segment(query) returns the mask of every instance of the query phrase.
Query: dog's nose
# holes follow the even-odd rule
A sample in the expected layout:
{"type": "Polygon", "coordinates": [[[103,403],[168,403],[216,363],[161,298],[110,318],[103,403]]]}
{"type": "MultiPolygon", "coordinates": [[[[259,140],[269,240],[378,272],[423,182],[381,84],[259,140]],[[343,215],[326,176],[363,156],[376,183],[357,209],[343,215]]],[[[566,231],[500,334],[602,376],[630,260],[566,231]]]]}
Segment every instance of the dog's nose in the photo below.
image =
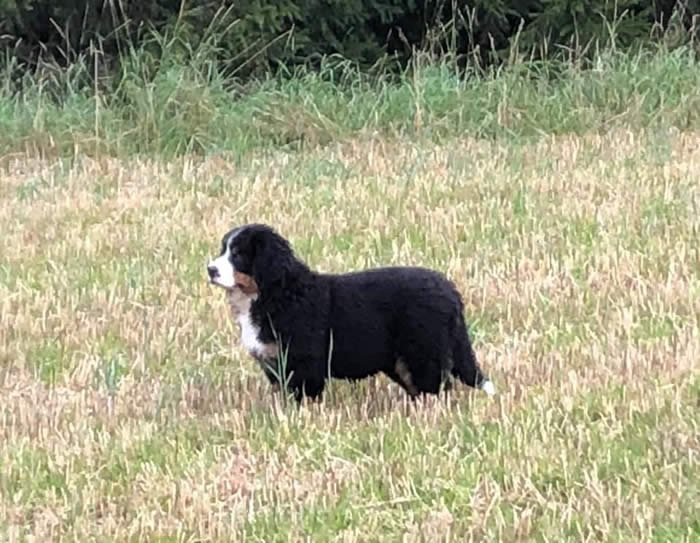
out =
{"type": "Polygon", "coordinates": [[[208,274],[210,278],[211,279],[215,279],[219,274],[218,268],[217,267],[212,265],[208,265],[207,268],[208,274]]]}

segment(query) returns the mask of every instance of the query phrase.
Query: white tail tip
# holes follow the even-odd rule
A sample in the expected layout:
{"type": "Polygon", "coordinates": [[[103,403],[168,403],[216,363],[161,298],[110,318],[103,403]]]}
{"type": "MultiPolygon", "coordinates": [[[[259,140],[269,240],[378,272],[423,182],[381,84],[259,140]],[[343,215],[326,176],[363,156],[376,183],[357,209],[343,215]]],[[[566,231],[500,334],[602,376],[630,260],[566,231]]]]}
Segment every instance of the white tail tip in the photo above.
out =
{"type": "Polygon", "coordinates": [[[489,396],[494,396],[496,392],[495,388],[493,384],[490,380],[484,380],[481,385],[481,389],[489,396]]]}

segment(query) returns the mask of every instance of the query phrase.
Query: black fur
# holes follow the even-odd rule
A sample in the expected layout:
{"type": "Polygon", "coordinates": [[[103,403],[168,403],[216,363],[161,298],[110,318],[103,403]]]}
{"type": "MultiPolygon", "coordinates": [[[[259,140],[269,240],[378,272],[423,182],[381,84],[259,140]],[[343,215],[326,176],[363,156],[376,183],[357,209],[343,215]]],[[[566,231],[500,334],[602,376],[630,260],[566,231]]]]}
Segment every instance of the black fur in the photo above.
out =
{"type": "MultiPolygon", "coordinates": [[[[251,318],[260,329],[259,340],[268,344],[280,338],[283,349],[288,348],[286,367],[290,387],[299,401],[304,394],[315,399],[322,393],[327,376],[330,335],[332,331],[331,375],[336,378],[360,379],[382,371],[398,383],[413,397],[422,393],[438,393],[451,374],[471,387],[478,387],[487,379],[478,366],[463,316],[463,302],[453,283],[436,271],[415,267],[389,267],[344,274],[315,273],[296,257],[288,242],[267,225],[252,224],[238,228],[232,244],[234,265],[239,272],[252,275],[259,289],[258,296],[251,306],[251,318]],[[408,372],[411,381],[406,383],[406,372],[396,373],[399,359],[408,372]]],[[[265,371],[271,382],[277,381],[272,373],[265,371]]]]}

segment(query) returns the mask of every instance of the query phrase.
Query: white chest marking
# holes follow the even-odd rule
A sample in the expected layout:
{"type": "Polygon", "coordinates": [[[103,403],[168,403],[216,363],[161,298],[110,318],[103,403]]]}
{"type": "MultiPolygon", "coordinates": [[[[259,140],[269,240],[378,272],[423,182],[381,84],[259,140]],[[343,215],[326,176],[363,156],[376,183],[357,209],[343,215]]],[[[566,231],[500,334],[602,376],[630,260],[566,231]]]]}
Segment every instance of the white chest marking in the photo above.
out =
{"type": "Polygon", "coordinates": [[[228,291],[227,295],[230,306],[233,313],[236,317],[240,328],[241,336],[241,342],[250,355],[257,359],[261,358],[263,359],[276,357],[277,352],[276,345],[272,343],[267,344],[260,341],[259,338],[260,328],[253,323],[250,310],[252,303],[257,297],[245,295],[240,289],[236,288],[228,291]]]}
{"type": "Polygon", "coordinates": [[[244,347],[252,356],[260,356],[264,354],[267,349],[265,345],[259,340],[259,335],[260,329],[252,321],[250,312],[246,312],[238,316],[241,333],[241,340],[244,347]]]}

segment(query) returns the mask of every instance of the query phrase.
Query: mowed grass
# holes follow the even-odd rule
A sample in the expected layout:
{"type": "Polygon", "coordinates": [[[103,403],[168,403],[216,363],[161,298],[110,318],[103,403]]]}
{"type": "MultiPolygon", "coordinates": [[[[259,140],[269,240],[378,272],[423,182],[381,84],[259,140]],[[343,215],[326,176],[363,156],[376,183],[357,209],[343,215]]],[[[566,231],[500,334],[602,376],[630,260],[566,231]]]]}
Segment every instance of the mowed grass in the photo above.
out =
{"type": "Polygon", "coordinates": [[[700,276],[700,134],[661,126],[650,130],[619,127],[601,134],[545,136],[528,143],[489,142],[464,136],[441,142],[361,136],[296,153],[268,151],[237,162],[222,155],[161,160],[100,158],[41,160],[28,153],[5,157],[0,184],[0,532],[2,540],[58,540],[444,541],[491,540],[697,541],[700,537],[700,276]],[[262,375],[241,348],[221,291],[207,285],[204,266],[226,229],[252,220],[274,224],[311,266],[332,272],[388,264],[418,264],[442,269],[462,291],[478,357],[500,392],[494,399],[459,385],[447,399],[410,403],[395,385],[380,377],[354,385],[335,381],[321,403],[297,408],[272,395],[262,375]]]}

